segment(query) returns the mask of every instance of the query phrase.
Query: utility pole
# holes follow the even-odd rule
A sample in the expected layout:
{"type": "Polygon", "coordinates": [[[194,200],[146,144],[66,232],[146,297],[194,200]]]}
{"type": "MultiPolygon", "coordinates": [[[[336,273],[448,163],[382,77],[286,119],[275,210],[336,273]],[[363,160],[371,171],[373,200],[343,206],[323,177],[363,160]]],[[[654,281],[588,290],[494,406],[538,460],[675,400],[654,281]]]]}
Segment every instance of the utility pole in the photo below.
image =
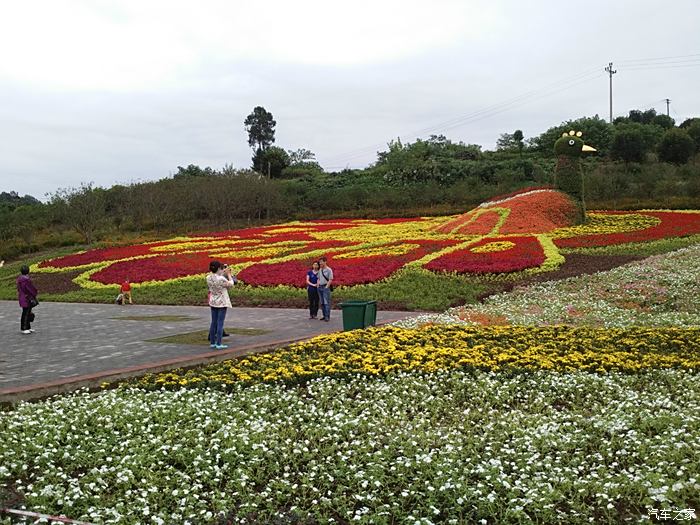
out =
{"type": "Polygon", "coordinates": [[[613,120],[613,110],[612,87],[612,75],[618,72],[613,69],[613,64],[611,61],[608,66],[604,70],[609,73],[609,95],[610,115],[609,119],[611,124],[613,120]]]}
{"type": "Polygon", "coordinates": [[[670,100],[671,99],[667,98],[664,100],[666,101],[667,109],[667,116],[671,117],[670,116],[670,112],[669,108],[670,104],[670,100]]]}

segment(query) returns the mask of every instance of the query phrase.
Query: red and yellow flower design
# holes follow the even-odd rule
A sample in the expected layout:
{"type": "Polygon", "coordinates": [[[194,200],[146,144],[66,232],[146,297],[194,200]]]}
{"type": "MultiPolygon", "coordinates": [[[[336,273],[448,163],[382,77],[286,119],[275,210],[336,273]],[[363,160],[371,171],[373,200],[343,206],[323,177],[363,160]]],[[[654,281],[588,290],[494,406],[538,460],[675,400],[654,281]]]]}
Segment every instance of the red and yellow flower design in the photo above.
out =
{"type": "Polygon", "coordinates": [[[34,266],[32,271],[43,272],[79,271],[75,282],[87,288],[112,287],[126,279],[137,285],[156,285],[173,280],[198,279],[207,272],[209,261],[216,259],[224,261],[235,268],[241,281],[252,286],[279,286],[305,287],[304,275],[312,260],[325,255],[336,273],[336,285],[351,286],[372,283],[386,279],[405,268],[413,268],[422,271],[471,274],[551,271],[565,260],[559,249],[604,246],[700,234],[700,211],[675,211],[591,212],[585,225],[571,226],[571,204],[566,196],[552,189],[538,188],[491,200],[463,215],[447,217],[369,220],[322,220],[226,231],[121,247],[100,248],[44,261],[34,266]]]}

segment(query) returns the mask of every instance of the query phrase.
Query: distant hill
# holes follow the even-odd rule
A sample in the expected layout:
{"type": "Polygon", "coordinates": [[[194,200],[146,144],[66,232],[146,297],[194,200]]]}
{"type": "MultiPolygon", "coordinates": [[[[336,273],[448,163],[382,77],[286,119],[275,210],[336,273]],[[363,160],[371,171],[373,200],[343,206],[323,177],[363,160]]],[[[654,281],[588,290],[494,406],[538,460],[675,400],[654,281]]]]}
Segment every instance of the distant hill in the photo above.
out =
{"type": "Polygon", "coordinates": [[[29,195],[20,196],[17,192],[13,191],[9,192],[0,192],[0,205],[9,205],[14,208],[15,207],[26,205],[40,205],[41,203],[39,200],[29,195]]]}

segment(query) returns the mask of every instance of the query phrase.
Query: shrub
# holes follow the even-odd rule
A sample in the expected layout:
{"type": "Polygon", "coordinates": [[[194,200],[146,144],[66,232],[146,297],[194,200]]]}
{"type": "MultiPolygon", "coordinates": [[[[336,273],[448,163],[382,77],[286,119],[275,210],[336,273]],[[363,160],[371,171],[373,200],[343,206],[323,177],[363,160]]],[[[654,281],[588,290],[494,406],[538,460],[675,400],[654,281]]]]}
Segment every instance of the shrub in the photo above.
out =
{"type": "Polygon", "coordinates": [[[696,144],[687,131],[677,128],[673,128],[664,133],[658,147],[659,159],[663,161],[679,165],[687,162],[693,154],[696,148],[696,144]]]}
{"type": "Polygon", "coordinates": [[[643,162],[646,154],[646,147],[643,135],[639,130],[630,127],[626,127],[622,129],[616,129],[611,145],[611,158],[618,160],[622,160],[627,163],[632,162],[643,162]]]}

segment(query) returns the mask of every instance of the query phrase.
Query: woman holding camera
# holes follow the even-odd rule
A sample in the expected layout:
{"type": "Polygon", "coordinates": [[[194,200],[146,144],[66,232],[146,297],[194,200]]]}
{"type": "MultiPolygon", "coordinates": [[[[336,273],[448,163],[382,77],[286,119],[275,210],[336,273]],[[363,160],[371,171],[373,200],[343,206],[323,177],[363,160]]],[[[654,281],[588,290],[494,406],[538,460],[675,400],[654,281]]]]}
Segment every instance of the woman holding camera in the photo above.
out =
{"type": "Polygon", "coordinates": [[[211,321],[209,335],[210,347],[219,350],[228,349],[228,345],[222,344],[222,338],[227,308],[232,306],[228,292],[228,289],[234,286],[236,280],[232,275],[231,270],[228,266],[217,261],[211,261],[209,267],[210,273],[206,278],[209,291],[209,304],[211,311],[211,321]]]}

